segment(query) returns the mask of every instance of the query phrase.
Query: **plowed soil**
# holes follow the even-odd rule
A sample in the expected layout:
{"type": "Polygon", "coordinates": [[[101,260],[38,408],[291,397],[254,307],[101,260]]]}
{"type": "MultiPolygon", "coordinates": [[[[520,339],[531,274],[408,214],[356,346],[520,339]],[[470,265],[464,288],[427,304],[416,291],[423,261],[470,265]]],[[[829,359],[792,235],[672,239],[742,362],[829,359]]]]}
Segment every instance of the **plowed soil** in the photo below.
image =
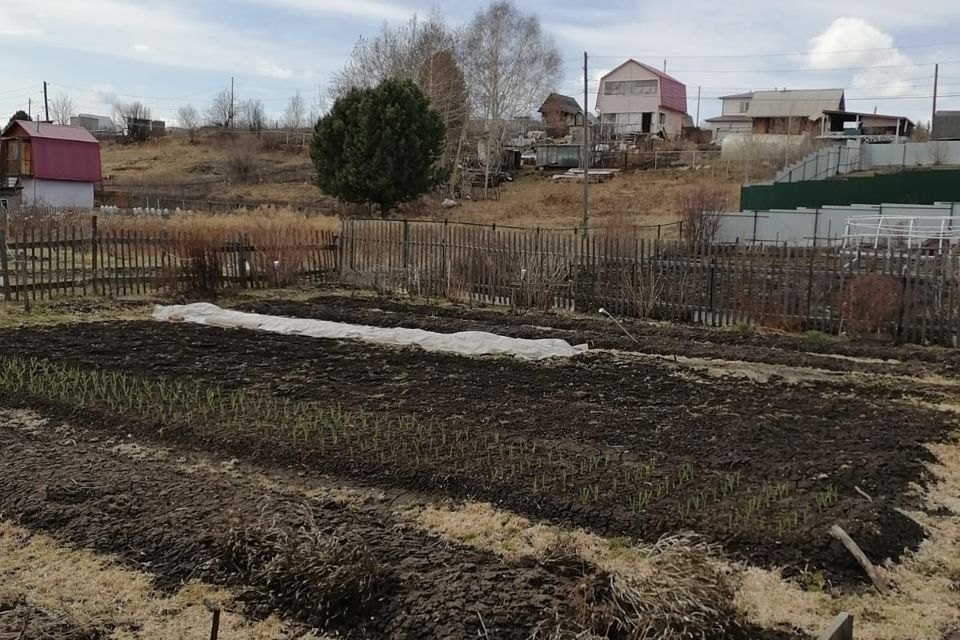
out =
{"type": "MultiPolygon", "coordinates": [[[[438,495],[489,499],[532,516],[581,525],[608,535],[629,534],[649,541],[678,530],[694,530],[723,545],[732,554],[757,563],[821,569],[836,580],[863,580],[862,573],[846,551],[825,534],[831,523],[841,523],[875,561],[898,557],[923,539],[921,528],[897,510],[909,503],[906,493],[911,483],[924,481],[924,463],[932,459],[922,443],[943,439],[958,426],[949,415],[901,401],[896,388],[865,388],[841,382],[796,385],[777,380],[764,383],[712,377],[659,362],[599,353],[561,362],[535,364],[500,358],[464,358],[409,349],[382,349],[363,344],[185,325],[129,322],[22,329],[0,335],[8,353],[45,358],[62,363],[130,372],[141,376],[196,380],[227,389],[254,390],[296,400],[316,400],[395,415],[429,417],[455,427],[467,425],[526,447],[559,445],[592,458],[628,462],[653,460],[657,470],[650,480],[676,478],[688,467],[692,478],[678,491],[659,498],[638,516],[628,508],[631,492],[610,483],[611,467],[583,473],[585,491],[606,483],[601,498],[578,501],[567,495],[533,492],[522,482],[479,475],[471,460],[460,460],[449,468],[418,464],[401,456],[387,462],[321,452],[249,436],[214,442],[199,441],[186,429],[165,434],[177,442],[274,464],[329,472],[374,486],[390,486],[438,495]],[[731,526],[728,516],[765,487],[783,484],[790,492],[748,526],[731,526]],[[704,509],[683,509],[690,496],[708,491],[723,475],[739,471],[744,482],[733,495],[704,509]],[[813,499],[832,486],[840,498],[822,507],[813,499]],[[784,530],[783,519],[804,512],[804,521],[784,530]]],[[[112,429],[109,417],[86,412],[70,418],[91,428],[112,429]]],[[[119,429],[154,437],[149,421],[117,425],[119,429]]],[[[952,366],[947,358],[920,350],[914,360],[952,366]]],[[[330,314],[348,314],[341,299],[332,304],[330,314]]],[[[31,398],[9,398],[5,402],[36,407],[31,398]]],[[[511,322],[496,327],[488,317],[486,327],[510,333],[511,322]]],[[[375,313],[364,300],[353,315],[375,313]]],[[[68,407],[47,407],[68,416],[68,407]]],[[[775,348],[785,358],[791,352],[775,348]]]]}
{"type": "Polygon", "coordinates": [[[573,620],[572,599],[582,573],[537,565],[512,566],[497,557],[443,541],[398,523],[380,511],[350,509],[339,503],[297,502],[283,495],[236,486],[223,477],[191,475],[174,469],[168,462],[129,459],[109,453],[96,443],[31,436],[0,426],[4,464],[0,467],[0,512],[33,529],[51,532],[77,545],[119,555],[158,576],[160,587],[172,588],[191,578],[244,589],[247,602],[263,615],[279,610],[307,624],[328,627],[325,620],[306,617],[297,602],[276,599],[252,576],[234,566],[226,552],[232,530],[258,521],[265,512],[273,527],[291,530],[304,525],[304,508],[317,524],[322,536],[361,543],[384,573],[377,578],[373,598],[351,617],[336,619],[332,629],[358,637],[407,638],[468,638],[482,631],[480,618],[495,637],[524,638],[541,620],[573,620]]]}
{"type": "Polygon", "coordinates": [[[659,355],[722,359],[819,368],[835,371],[860,371],[911,376],[960,374],[960,352],[954,349],[876,343],[869,340],[846,340],[773,333],[740,333],[733,331],[617,318],[633,338],[627,336],[607,318],[530,311],[521,313],[456,305],[435,305],[388,298],[359,295],[350,296],[338,291],[305,301],[267,300],[237,304],[238,310],[275,315],[310,318],[386,327],[421,328],[445,333],[475,330],[488,331],[519,338],[561,338],[574,344],[587,343],[593,348],[627,350],[659,355]]]}

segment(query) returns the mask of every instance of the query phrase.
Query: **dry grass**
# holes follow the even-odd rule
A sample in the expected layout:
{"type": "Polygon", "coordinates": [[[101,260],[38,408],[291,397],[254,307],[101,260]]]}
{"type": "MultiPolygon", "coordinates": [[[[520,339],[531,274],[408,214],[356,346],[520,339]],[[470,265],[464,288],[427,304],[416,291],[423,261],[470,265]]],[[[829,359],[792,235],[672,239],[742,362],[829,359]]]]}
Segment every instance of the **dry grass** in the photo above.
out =
{"type": "Polygon", "coordinates": [[[336,620],[362,614],[382,585],[386,568],[378,564],[359,533],[340,537],[321,530],[308,509],[304,507],[302,522],[295,526],[283,525],[268,517],[265,509],[256,523],[237,521],[230,530],[228,543],[224,551],[224,559],[229,567],[237,569],[261,592],[267,594],[272,605],[283,605],[296,609],[304,619],[324,628],[336,620]]]}
{"type": "Polygon", "coordinates": [[[171,596],[160,594],[152,588],[150,575],[124,568],[111,558],[61,546],[48,536],[34,535],[8,522],[0,522],[0,601],[12,602],[23,601],[29,606],[61,619],[71,627],[116,640],[143,638],[162,640],[207,639],[210,632],[210,614],[201,603],[205,598],[226,608],[221,620],[221,637],[243,640],[262,640],[288,638],[316,638],[312,635],[304,635],[275,617],[255,622],[230,611],[235,605],[230,592],[199,583],[189,583],[171,596]]]}
{"type": "MultiPolygon", "coordinates": [[[[635,224],[657,224],[673,222],[679,219],[678,200],[682,195],[705,183],[713,185],[734,208],[739,201],[739,183],[735,176],[728,177],[689,172],[632,172],[622,174],[610,181],[590,186],[591,225],[595,228],[605,227],[617,220],[635,224]]],[[[582,219],[582,184],[555,183],[543,174],[523,174],[502,189],[500,200],[492,201],[465,202],[459,207],[447,211],[429,210],[418,212],[427,217],[467,222],[491,223],[530,227],[567,227],[580,226],[582,219]]]]}
{"type": "MultiPolygon", "coordinates": [[[[105,180],[121,182],[158,183],[192,181],[225,177],[225,167],[229,150],[229,141],[212,132],[198,136],[196,143],[191,144],[186,136],[168,136],[135,144],[126,144],[107,142],[101,144],[102,169],[105,180]]],[[[307,153],[261,149],[257,155],[259,162],[275,170],[286,167],[307,165],[307,153]]]]}
{"type": "MultiPolygon", "coordinates": [[[[717,551],[705,543],[683,536],[664,538],[654,545],[636,546],[626,539],[608,539],[580,530],[565,530],[543,524],[534,524],[525,518],[495,509],[487,503],[469,503],[456,507],[424,506],[405,512],[418,526],[452,540],[494,553],[515,562],[523,562],[530,558],[545,563],[575,564],[585,560],[606,572],[583,583],[576,597],[580,625],[600,635],[615,628],[617,637],[669,640],[722,634],[736,619],[734,604],[735,576],[723,563],[717,560],[717,551]]],[[[560,629],[543,629],[536,637],[591,637],[582,633],[560,629]]]]}
{"type": "MultiPolygon", "coordinates": [[[[461,202],[462,206],[448,210],[442,209],[436,199],[428,199],[405,206],[395,217],[439,219],[531,227],[572,227],[580,224],[582,217],[582,185],[552,182],[549,173],[526,171],[501,189],[499,200],[461,202]]],[[[634,224],[653,224],[676,221],[679,216],[676,203],[681,196],[698,185],[709,184],[723,192],[731,207],[735,207],[739,199],[740,172],[708,169],[701,171],[626,171],[607,183],[591,185],[591,220],[594,227],[604,227],[611,216],[623,216],[634,224]]],[[[103,144],[102,151],[104,175],[118,181],[144,183],[191,181],[226,177],[230,154],[229,145],[217,136],[208,134],[191,145],[185,137],[172,136],[135,145],[103,144]]],[[[357,214],[363,209],[342,204],[322,194],[309,180],[279,183],[215,185],[209,196],[230,201],[264,201],[299,209],[321,209],[346,215],[354,210],[357,214]]],[[[309,162],[305,153],[261,149],[256,156],[257,163],[272,170],[300,166],[308,173],[309,162]]]]}

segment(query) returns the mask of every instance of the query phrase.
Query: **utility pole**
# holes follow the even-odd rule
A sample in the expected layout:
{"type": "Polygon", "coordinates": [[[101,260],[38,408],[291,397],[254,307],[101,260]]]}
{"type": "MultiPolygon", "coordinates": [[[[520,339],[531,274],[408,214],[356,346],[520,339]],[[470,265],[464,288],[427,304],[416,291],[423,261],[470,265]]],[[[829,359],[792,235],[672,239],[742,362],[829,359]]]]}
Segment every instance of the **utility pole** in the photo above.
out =
{"type": "Polygon", "coordinates": [[[233,122],[235,112],[234,103],[234,78],[235,77],[231,76],[230,103],[228,118],[227,128],[232,128],[233,122]]]}
{"type": "Polygon", "coordinates": [[[48,84],[46,81],[43,81],[43,92],[44,102],[45,118],[45,122],[49,123],[50,121],[49,115],[48,94],[47,90],[48,84]]]}
{"type": "Polygon", "coordinates": [[[583,146],[581,163],[581,167],[583,171],[583,228],[584,238],[588,237],[589,229],[589,170],[590,160],[589,127],[588,117],[589,107],[588,84],[588,57],[587,52],[584,52],[584,97],[583,120],[583,146]]]}
{"type": "Polygon", "coordinates": [[[667,59],[664,59],[663,64],[663,73],[666,73],[667,69],[667,59]]]}
{"type": "Polygon", "coordinates": [[[697,103],[696,122],[696,127],[699,128],[700,124],[700,114],[701,96],[701,92],[702,86],[698,85],[697,103]]]}
{"type": "Polygon", "coordinates": [[[27,113],[30,119],[33,117],[32,112],[32,98],[28,98],[28,108],[27,113]]]}
{"type": "Polygon", "coordinates": [[[937,109],[938,85],[938,78],[939,64],[935,64],[932,109],[932,116],[930,126],[930,137],[934,138],[934,131],[937,109]]]}

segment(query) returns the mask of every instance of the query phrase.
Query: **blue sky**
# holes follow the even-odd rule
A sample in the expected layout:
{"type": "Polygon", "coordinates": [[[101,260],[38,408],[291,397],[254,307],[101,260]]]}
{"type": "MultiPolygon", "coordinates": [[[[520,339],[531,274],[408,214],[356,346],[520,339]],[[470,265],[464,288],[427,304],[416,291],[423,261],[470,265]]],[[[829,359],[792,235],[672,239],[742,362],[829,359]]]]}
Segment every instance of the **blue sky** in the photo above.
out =
{"type": "MultiPolygon", "coordinates": [[[[346,61],[358,36],[375,34],[384,22],[397,23],[436,7],[452,22],[466,22],[485,2],[432,2],[413,0],[0,0],[0,59],[6,61],[0,92],[0,114],[26,107],[30,97],[38,113],[43,79],[50,83],[51,96],[61,91],[73,97],[82,111],[109,114],[111,101],[143,99],[158,117],[173,121],[178,106],[191,103],[200,108],[234,76],[239,97],[262,99],[273,116],[280,116],[289,97],[298,90],[308,99],[326,91],[330,76],[346,61]]],[[[583,50],[591,54],[591,89],[602,73],[630,56],[661,68],[688,84],[689,112],[695,116],[697,86],[701,86],[701,119],[717,114],[719,95],[753,89],[847,87],[848,108],[929,119],[934,62],[941,62],[941,107],[960,110],[960,1],[926,0],[921,11],[891,0],[806,0],[800,5],[763,0],[663,2],[523,0],[519,8],[538,15],[546,31],[561,45],[565,72],[556,89],[581,98],[583,50]]]]}

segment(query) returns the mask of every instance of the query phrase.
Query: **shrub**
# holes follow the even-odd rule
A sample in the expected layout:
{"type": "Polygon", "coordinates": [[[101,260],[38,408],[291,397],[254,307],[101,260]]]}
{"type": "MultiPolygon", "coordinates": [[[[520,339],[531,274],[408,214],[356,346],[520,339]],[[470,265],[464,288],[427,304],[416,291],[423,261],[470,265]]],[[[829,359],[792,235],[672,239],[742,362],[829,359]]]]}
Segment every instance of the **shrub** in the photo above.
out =
{"type": "Polygon", "coordinates": [[[846,281],[840,295],[841,318],[844,325],[850,329],[862,333],[882,333],[886,330],[891,332],[896,321],[902,297],[902,285],[895,276],[876,274],[854,276],[846,281]]]}

